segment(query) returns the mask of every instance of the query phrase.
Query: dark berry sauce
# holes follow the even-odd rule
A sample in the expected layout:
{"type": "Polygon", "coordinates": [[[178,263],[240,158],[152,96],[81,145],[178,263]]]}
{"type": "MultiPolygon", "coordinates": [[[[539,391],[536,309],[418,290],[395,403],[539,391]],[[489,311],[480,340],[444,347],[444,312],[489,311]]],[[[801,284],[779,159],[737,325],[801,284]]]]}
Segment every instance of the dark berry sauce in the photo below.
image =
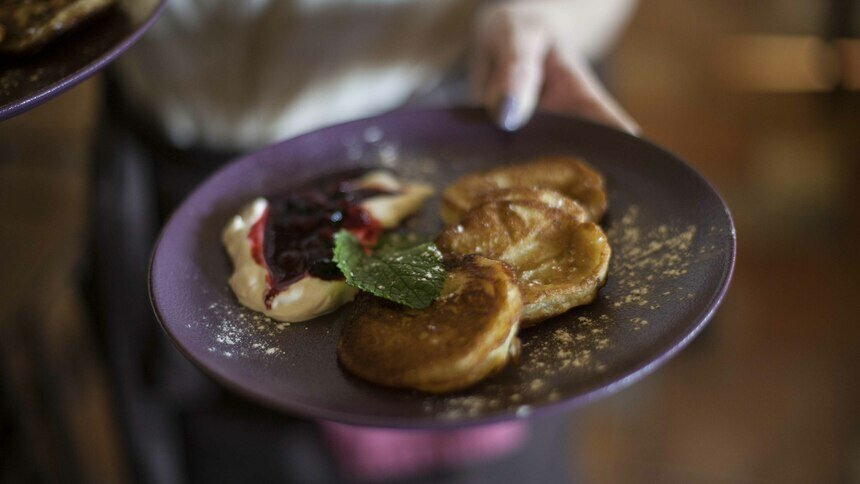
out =
{"type": "Polygon", "coordinates": [[[268,208],[251,229],[248,236],[254,260],[267,269],[267,291],[265,299],[266,308],[270,308],[271,302],[276,295],[307,275],[326,280],[338,280],[344,277],[333,261],[333,235],[341,229],[346,229],[353,233],[364,246],[371,246],[375,244],[382,230],[381,224],[359,205],[362,201],[375,196],[392,194],[386,190],[355,187],[351,180],[357,177],[318,180],[308,184],[310,188],[270,198],[268,208]]]}

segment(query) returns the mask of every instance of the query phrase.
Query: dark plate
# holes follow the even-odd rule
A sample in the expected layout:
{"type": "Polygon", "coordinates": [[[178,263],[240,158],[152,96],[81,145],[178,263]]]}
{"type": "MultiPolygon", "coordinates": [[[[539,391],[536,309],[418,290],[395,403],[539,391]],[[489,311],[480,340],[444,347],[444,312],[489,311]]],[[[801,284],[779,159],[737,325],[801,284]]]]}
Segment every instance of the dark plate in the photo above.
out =
{"type": "Polygon", "coordinates": [[[58,38],[36,54],[25,56],[0,55],[0,120],[4,120],[39,105],[72,87],[97,72],[127,49],[154,23],[167,0],[119,0],[118,5],[58,38]]]}
{"type": "MultiPolygon", "coordinates": [[[[508,135],[492,127],[479,109],[396,112],[325,129],[275,145],[232,163],[203,183],[181,206],[167,224],[154,251],[151,268],[151,300],[163,328],[190,360],[228,387],[258,401],[300,416],[379,426],[440,427],[495,421],[572,408],[631,384],[667,360],[690,341],[712,316],[728,287],[735,256],[735,233],[728,209],[709,183],[681,160],[642,139],[584,121],[540,114],[522,131],[508,135]],[[524,352],[520,363],[470,389],[444,397],[383,388],[352,377],[339,367],[335,351],[346,308],[309,322],[284,325],[263,318],[239,306],[226,283],[232,268],[220,241],[220,232],[232,215],[254,197],[301,186],[304,181],[360,164],[390,166],[406,178],[429,180],[440,188],[466,172],[549,154],[581,155],[606,175],[611,209],[603,222],[614,250],[607,283],[596,302],[559,316],[521,334],[524,352]]],[[[412,222],[416,230],[433,235],[440,227],[437,198],[412,222]]]]}

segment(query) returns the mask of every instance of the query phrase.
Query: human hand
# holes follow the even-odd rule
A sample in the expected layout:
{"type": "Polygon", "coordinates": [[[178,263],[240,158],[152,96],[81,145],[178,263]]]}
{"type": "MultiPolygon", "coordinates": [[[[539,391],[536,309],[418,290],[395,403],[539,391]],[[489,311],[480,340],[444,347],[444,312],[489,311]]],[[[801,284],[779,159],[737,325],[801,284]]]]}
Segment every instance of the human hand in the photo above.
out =
{"type": "Polygon", "coordinates": [[[610,95],[592,70],[583,52],[593,49],[623,23],[617,20],[633,3],[628,0],[577,1],[556,0],[552,1],[516,1],[493,5],[483,11],[478,20],[476,53],[473,64],[472,80],[475,93],[502,129],[513,131],[523,126],[538,107],[544,110],[580,116],[636,134],[640,128],[610,95]]]}

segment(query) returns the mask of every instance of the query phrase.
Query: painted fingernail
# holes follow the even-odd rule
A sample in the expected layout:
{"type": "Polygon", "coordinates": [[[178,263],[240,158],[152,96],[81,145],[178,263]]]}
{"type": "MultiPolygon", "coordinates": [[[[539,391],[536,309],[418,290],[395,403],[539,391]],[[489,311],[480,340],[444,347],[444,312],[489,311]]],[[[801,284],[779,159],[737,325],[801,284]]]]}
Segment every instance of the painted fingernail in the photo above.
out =
{"type": "Polygon", "coordinates": [[[518,112],[518,104],[516,98],[512,95],[505,95],[498,105],[495,118],[496,123],[498,127],[506,131],[514,131],[520,128],[523,125],[518,112]]]}

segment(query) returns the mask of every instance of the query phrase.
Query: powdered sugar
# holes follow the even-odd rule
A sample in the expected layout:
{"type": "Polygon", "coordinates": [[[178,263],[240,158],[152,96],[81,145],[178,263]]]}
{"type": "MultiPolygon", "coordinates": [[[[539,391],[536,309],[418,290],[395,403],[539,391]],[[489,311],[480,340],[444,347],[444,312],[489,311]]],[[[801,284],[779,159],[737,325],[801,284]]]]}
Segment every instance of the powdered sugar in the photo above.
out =
{"type": "Polygon", "coordinates": [[[213,344],[207,349],[211,352],[217,352],[228,358],[236,358],[247,357],[251,355],[267,355],[275,357],[282,354],[277,335],[291,323],[281,323],[238,305],[212,303],[208,306],[207,315],[201,317],[196,324],[204,326],[209,334],[213,337],[213,344]]]}
{"type": "Polygon", "coordinates": [[[693,298],[693,293],[670,282],[686,275],[692,263],[697,230],[695,226],[676,226],[668,222],[650,230],[640,228],[640,208],[632,205],[608,226],[607,233],[613,252],[608,278],[608,286],[601,291],[599,302],[569,311],[573,318],[563,316],[522,333],[522,359],[518,365],[511,365],[499,379],[490,379],[477,387],[469,397],[428,398],[424,409],[449,420],[513,409],[519,417],[523,402],[535,405],[557,401],[563,397],[564,390],[555,386],[562,382],[585,382],[608,370],[605,355],[616,345],[649,327],[652,313],[657,317],[661,308],[670,306],[676,300],[693,298]],[[497,382],[503,378],[521,382],[516,392],[511,392],[508,386],[497,382]],[[675,289],[668,291],[664,289],[667,285],[675,289]]]}

